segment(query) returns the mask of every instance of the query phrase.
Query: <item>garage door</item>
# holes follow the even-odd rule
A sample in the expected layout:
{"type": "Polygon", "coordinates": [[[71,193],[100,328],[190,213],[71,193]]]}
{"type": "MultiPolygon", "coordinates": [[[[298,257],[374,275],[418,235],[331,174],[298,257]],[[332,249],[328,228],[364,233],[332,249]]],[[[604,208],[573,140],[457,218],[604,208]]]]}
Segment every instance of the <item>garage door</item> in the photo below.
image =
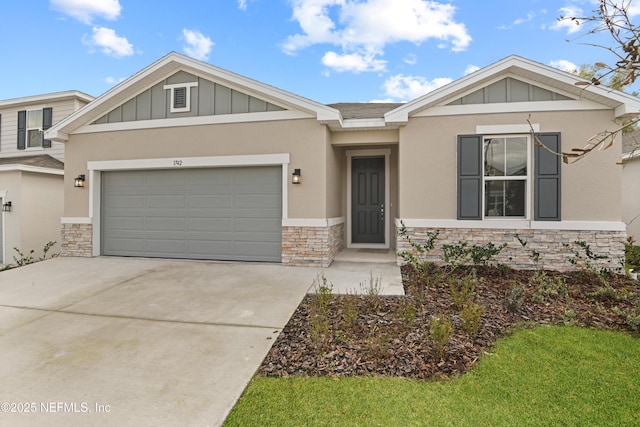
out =
{"type": "Polygon", "coordinates": [[[281,262],[282,176],[281,167],[235,167],[230,168],[102,172],[102,228],[101,247],[103,255],[222,260],[266,261],[281,262]]]}

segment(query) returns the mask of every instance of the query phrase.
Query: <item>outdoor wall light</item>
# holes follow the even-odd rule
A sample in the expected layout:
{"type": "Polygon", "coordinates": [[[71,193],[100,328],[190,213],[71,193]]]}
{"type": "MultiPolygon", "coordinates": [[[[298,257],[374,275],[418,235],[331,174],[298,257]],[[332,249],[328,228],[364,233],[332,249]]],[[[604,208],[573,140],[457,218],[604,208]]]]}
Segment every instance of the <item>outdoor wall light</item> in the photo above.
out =
{"type": "Polygon", "coordinates": [[[79,188],[83,188],[85,185],[85,175],[83,174],[81,174],[77,176],[74,181],[74,187],[79,188]]]}
{"type": "Polygon", "coordinates": [[[301,169],[294,169],[294,171],[292,175],[292,184],[300,184],[301,182],[301,169]]]}
{"type": "Polygon", "coordinates": [[[5,212],[11,212],[12,204],[12,203],[10,200],[2,205],[2,211],[5,212]]]}

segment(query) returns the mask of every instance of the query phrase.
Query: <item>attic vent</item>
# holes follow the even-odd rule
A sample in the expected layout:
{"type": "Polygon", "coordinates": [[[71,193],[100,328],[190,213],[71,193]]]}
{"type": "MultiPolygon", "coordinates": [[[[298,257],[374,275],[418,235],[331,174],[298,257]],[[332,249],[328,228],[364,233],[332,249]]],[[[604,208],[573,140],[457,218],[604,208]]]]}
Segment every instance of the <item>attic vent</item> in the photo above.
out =
{"type": "Polygon", "coordinates": [[[164,90],[170,90],[170,113],[187,112],[191,111],[191,88],[199,86],[197,82],[193,82],[191,83],[185,83],[164,85],[164,90]]]}
{"type": "Polygon", "coordinates": [[[173,105],[173,109],[183,108],[187,108],[186,89],[188,88],[184,87],[176,87],[175,89],[174,87],[173,105]]]}

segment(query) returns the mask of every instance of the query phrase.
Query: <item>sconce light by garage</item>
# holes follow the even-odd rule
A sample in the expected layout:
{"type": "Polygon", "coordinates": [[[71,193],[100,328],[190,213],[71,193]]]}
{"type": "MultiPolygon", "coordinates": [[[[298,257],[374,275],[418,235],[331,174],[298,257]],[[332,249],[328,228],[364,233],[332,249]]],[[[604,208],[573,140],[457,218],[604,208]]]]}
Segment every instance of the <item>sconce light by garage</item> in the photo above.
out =
{"type": "Polygon", "coordinates": [[[83,188],[85,185],[85,175],[83,174],[81,174],[77,176],[74,181],[74,187],[79,188],[83,188]]]}
{"type": "Polygon", "coordinates": [[[294,169],[294,171],[292,174],[292,184],[300,184],[301,182],[301,169],[294,169]]]}
{"type": "Polygon", "coordinates": [[[12,207],[12,203],[10,200],[2,205],[2,211],[5,212],[11,212],[12,207]]]}

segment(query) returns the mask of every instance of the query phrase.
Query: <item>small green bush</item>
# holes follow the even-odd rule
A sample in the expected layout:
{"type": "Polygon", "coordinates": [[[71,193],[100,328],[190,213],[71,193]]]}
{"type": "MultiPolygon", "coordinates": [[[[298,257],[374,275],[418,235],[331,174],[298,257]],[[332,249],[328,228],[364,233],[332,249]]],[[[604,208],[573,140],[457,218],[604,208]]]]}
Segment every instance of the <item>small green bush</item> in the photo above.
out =
{"type": "Polygon", "coordinates": [[[481,318],[485,311],[485,307],[481,304],[473,302],[467,302],[462,308],[460,312],[460,317],[462,321],[462,325],[463,329],[470,337],[474,337],[478,332],[480,328],[480,324],[481,318]]]}
{"type": "Polygon", "coordinates": [[[433,316],[430,323],[430,337],[434,342],[435,351],[440,356],[442,356],[445,348],[449,343],[453,335],[453,326],[451,320],[445,315],[438,316],[433,316]]]}

